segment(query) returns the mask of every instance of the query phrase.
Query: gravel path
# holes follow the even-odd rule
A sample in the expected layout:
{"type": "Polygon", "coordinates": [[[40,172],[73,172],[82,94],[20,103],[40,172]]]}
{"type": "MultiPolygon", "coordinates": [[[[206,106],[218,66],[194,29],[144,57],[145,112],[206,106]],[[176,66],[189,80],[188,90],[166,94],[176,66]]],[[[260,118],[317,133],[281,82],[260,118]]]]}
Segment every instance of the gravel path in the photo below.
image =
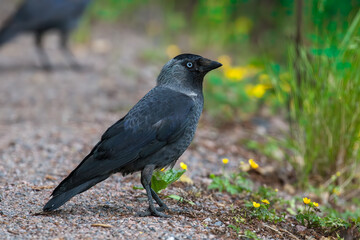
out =
{"type": "MultiPolygon", "coordinates": [[[[108,127],[122,116],[150,89],[154,86],[156,77],[165,61],[157,63],[147,61],[142,54],[150,49],[164,50],[155,43],[149,42],[139,33],[128,30],[115,30],[106,26],[98,26],[89,44],[74,46],[74,51],[80,63],[84,64],[84,71],[74,72],[69,69],[57,47],[57,37],[51,35],[46,40],[48,52],[57,70],[51,73],[44,73],[38,69],[39,64],[30,36],[22,36],[0,50],[0,239],[103,239],[223,239],[231,236],[226,230],[225,224],[216,217],[227,209],[222,202],[228,197],[220,195],[216,201],[201,197],[192,199],[197,205],[180,204],[170,199],[166,200],[170,207],[184,209],[183,213],[172,213],[173,217],[169,219],[150,217],[136,217],[135,212],[146,209],[147,203],[144,191],[132,189],[134,185],[140,185],[138,173],[124,178],[119,175],[115,175],[86,192],[75,197],[56,212],[46,215],[39,214],[54,187],[79,163],[108,127]]],[[[223,155],[226,150],[216,148],[213,141],[220,137],[213,129],[204,130],[201,125],[191,149],[179,160],[186,162],[189,167],[188,175],[198,186],[210,182],[205,176],[212,172],[219,172],[219,156],[223,155]],[[217,154],[209,154],[209,149],[213,149],[217,154]],[[204,140],[205,148],[198,143],[204,140]]],[[[182,183],[177,183],[164,191],[162,195],[176,194],[189,197],[195,196],[199,188],[182,183]]]]}

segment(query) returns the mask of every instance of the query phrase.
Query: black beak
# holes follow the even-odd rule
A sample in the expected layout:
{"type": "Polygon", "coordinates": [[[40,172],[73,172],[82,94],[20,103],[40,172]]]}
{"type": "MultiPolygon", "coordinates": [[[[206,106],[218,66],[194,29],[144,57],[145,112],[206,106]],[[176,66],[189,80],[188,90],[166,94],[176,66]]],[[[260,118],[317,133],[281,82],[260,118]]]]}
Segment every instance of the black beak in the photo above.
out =
{"type": "Polygon", "coordinates": [[[199,61],[200,68],[200,72],[206,73],[217,68],[221,67],[222,65],[222,64],[216,61],[213,61],[205,58],[201,58],[199,61]]]}

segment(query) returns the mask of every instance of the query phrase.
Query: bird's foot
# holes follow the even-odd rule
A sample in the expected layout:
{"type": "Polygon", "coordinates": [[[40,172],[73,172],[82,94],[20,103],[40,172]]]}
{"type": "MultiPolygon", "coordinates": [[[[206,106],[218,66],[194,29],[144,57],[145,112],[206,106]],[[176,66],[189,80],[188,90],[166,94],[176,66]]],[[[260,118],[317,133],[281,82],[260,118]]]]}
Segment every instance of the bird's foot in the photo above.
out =
{"type": "Polygon", "coordinates": [[[191,211],[190,210],[186,208],[182,209],[184,208],[172,208],[170,209],[169,210],[169,211],[174,213],[181,214],[187,213],[191,211]]]}
{"type": "Polygon", "coordinates": [[[170,209],[165,205],[162,206],[155,209],[158,211],[161,212],[167,211],[170,211],[170,209]]]}
{"type": "Polygon", "coordinates": [[[151,216],[160,217],[169,218],[170,216],[166,214],[161,212],[162,211],[164,211],[168,209],[167,207],[166,209],[162,207],[159,208],[155,208],[157,209],[151,210],[149,207],[146,211],[138,212],[137,212],[136,216],[142,217],[151,216]]]}

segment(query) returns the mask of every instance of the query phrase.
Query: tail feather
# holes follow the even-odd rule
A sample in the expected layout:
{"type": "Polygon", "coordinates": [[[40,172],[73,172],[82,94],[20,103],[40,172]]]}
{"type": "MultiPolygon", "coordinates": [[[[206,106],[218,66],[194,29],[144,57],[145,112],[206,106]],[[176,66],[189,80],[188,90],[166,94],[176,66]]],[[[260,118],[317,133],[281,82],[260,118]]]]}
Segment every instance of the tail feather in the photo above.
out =
{"type": "Polygon", "coordinates": [[[108,175],[104,176],[101,176],[97,177],[70,189],[60,193],[58,193],[51,198],[45,205],[43,208],[43,211],[51,211],[57,209],[69,200],[76,195],[85,191],[93,186],[109,177],[108,175]]]}

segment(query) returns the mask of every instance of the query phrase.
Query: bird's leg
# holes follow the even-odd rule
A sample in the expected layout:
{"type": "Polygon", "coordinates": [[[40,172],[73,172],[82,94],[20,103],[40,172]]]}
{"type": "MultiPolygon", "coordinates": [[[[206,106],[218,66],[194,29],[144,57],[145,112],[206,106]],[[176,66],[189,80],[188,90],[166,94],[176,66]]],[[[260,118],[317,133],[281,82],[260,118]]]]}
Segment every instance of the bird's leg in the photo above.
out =
{"type": "Polygon", "coordinates": [[[69,48],[68,43],[69,36],[69,32],[66,30],[62,30],[60,33],[60,47],[63,53],[66,58],[70,63],[70,66],[75,70],[80,70],[81,68],[81,67],[77,62],[73,54],[69,48]]]}
{"type": "Polygon", "coordinates": [[[161,207],[156,209],[159,211],[169,210],[169,208],[167,206],[156,193],[152,188],[150,188],[152,196],[158,204],[161,207]]]}
{"type": "Polygon", "coordinates": [[[169,217],[169,216],[165,214],[158,211],[155,207],[153,201],[153,197],[160,206],[161,207],[167,206],[160,200],[160,199],[157,195],[151,188],[151,180],[153,172],[156,166],[152,165],[148,165],[142,170],[141,175],[141,182],[146,191],[149,203],[149,208],[150,214],[154,216],[165,217],[169,217]]]}
{"type": "Polygon", "coordinates": [[[45,51],[43,47],[42,40],[43,33],[42,32],[38,32],[36,33],[35,34],[35,43],[38,55],[40,59],[41,65],[42,63],[42,68],[47,71],[53,70],[49,59],[48,56],[45,51]]]}

